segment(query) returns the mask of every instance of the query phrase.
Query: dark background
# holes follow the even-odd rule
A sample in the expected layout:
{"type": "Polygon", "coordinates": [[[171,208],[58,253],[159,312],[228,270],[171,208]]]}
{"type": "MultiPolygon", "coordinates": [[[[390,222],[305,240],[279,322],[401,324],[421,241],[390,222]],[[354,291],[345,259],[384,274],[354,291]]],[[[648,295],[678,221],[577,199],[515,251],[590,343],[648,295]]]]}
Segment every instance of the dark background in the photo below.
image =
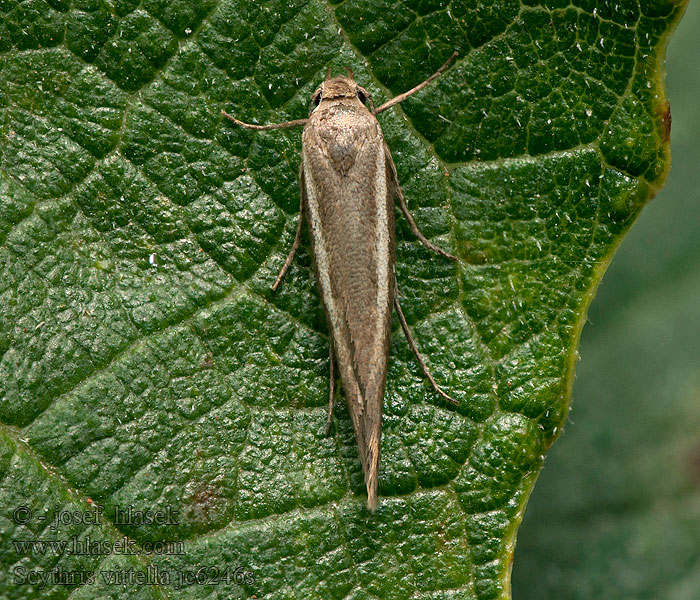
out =
{"type": "Polygon", "coordinates": [[[571,412],[563,436],[553,445],[530,501],[518,538],[513,575],[513,600],[642,600],[697,600],[700,596],[700,3],[692,2],[671,40],[667,57],[667,87],[673,119],[671,138],[673,163],[665,188],[649,203],[621,246],[601,284],[583,331],[571,412]]]}

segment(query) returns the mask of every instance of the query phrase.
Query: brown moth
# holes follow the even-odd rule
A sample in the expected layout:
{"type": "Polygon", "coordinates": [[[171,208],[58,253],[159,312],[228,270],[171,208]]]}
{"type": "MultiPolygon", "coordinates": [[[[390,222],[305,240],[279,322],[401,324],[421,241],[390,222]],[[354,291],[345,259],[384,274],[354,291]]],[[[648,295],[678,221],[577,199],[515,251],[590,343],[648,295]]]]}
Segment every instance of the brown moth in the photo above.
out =
{"type": "Polygon", "coordinates": [[[309,118],[262,126],[243,123],[223,111],[223,115],[243,127],[259,130],[287,128],[303,125],[300,173],[301,202],[296,234],[291,250],[272,288],[276,290],[299,248],[304,217],[308,224],[318,285],[330,332],[330,396],[327,432],[330,428],[334,402],[335,366],[337,362],[362,464],[367,492],[367,508],[376,509],[383,400],[389,354],[392,310],[395,306],[403,330],[420,366],[437,393],[450,402],[455,402],[437,386],[418,351],[398,301],[395,273],[395,230],[393,201],[395,197],[415,236],[427,247],[452,261],[457,259],[423,237],[409,212],[397,178],[396,169],[376,115],[398,103],[425,87],[444,72],[455,57],[456,51],[441,68],[424,82],[375,109],[369,93],[355,82],[352,71],[348,69],[348,77],[331,77],[328,68],[325,80],[310,98],[309,118]]]}

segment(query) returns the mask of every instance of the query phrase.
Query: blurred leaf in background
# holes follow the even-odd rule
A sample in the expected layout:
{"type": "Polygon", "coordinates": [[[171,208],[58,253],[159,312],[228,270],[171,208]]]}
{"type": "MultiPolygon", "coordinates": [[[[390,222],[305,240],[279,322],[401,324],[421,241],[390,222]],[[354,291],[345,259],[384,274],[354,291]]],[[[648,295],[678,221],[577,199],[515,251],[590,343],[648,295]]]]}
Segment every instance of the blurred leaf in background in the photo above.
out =
{"type": "Polygon", "coordinates": [[[516,600],[558,599],[695,600],[700,597],[700,35],[700,4],[692,1],[672,40],[667,57],[667,89],[673,117],[671,136],[673,163],[666,186],[645,209],[620,248],[602,282],[583,331],[570,420],[561,439],[551,450],[532,496],[519,534],[513,577],[513,595],[516,600]]]}

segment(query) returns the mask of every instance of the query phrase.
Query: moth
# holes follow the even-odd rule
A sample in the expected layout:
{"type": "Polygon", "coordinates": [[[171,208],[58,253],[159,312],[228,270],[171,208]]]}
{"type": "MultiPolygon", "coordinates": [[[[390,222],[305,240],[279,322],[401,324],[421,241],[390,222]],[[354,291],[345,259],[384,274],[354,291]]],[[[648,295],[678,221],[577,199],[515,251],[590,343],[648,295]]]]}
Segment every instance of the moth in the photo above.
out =
{"type": "Polygon", "coordinates": [[[327,433],[330,429],[334,403],[335,367],[337,363],[362,465],[367,493],[367,508],[372,511],[376,508],[383,406],[390,342],[392,312],[394,307],[409,344],[428,380],[439,395],[450,402],[456,402],[439,388],[418,351],[398,300],[395,272],[395,242],[394,197],[416,237],[428,248],[452,261],[456,258],[433,244],[421,233],[409,211],[397,177],[395,165],[376,116],[424,88],[443,73],[456,56],[456,51],[445,64],[421,84],[375,108],[368,91],[355,82],[353,72],[347,67],[348,75],[331,78],[330,68],[326,72],[326,78],[311,96],[308,118],[267,125],[247,124],[222,111],[223,116],[247,129],[266,130],[303,126],[301,163],[299,172],[301,199],[295,239],[272,289],[276,290],[292,262],[301,240],[303,221],[307,220],[318,286],[330,332],[330,391],[327,433]]]}

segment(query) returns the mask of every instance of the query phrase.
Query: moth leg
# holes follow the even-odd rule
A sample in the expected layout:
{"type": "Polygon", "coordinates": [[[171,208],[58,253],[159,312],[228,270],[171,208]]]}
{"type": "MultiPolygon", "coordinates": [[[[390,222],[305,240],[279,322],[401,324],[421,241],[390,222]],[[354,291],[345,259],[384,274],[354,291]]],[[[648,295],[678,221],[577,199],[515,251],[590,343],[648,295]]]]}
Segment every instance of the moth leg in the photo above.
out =
{"type": "Polygon", "coordinates": [[[275,292],[285,274],[293,261],[296,252],[300,245],[304,216],[305,194],[304,169],[304,164],[302,159],[299,170],[300,194],[300,206],[296,232],[294,241],[292,247],[282,268],[279,273],[277,278],[272,287],[272,291],[275,292]]]}
{"type": "Polygon", "coordinates": [[[417,347],[409,328],[399,302],[397,293],[394,300],[400,322],[405,335],[410,346],[422,370],[434,389],[442,398],[451,403],[456,405],[459,403],[443,391],[437,384],[428,369],[417,347]]]}
{"type": "Polygon", "coordinates": [[[273,293],[277,289],[288,269],[293,261],[296,252],[300,245],[303,221],[303,211],[301,208],[300,210],[295,238],[290,251],[281,270],[280,271],[272,287],[273,293]]]}
{"type": "Polygon", "coordinates": [[[412,231],[425,247],[451,260],[458,261],[456,257],[435,245],[431,242],[422,234],[409,211],[400,185],[398,179],[395,166],[388,146],[385,143],[385,154],[389,179],[393,181],[400,208],[407,220],[412,231]]]}
{"type": "Polygon", "coordinates": [[[232,121],[239,126],[250,129],[259,130],[267,130],[288,128],[305,125],[308,119],[299,119],[276,124],[262,125],[248,124],[237,119],[222,109],[221,113],[224,117],[232,121]]]}
{"type": "Polygon", "coordinates": [[[326,427],[326,436],[330,433],[332,423],[332,419],[334,407],[335,372],[335,361],[332,338],[330,340],[330,390],[327,422],[326,427]]]}
{"type": "Polygon", "coordinates": [[[459,260],[455,256],[436,246],[425,237],[418,228],[412,216],[409,211],[400,186],[396,180],[396,189],[400,208],[407,220],[412,231],[425,247],[451,260],[455,261],[459,260]]]}

